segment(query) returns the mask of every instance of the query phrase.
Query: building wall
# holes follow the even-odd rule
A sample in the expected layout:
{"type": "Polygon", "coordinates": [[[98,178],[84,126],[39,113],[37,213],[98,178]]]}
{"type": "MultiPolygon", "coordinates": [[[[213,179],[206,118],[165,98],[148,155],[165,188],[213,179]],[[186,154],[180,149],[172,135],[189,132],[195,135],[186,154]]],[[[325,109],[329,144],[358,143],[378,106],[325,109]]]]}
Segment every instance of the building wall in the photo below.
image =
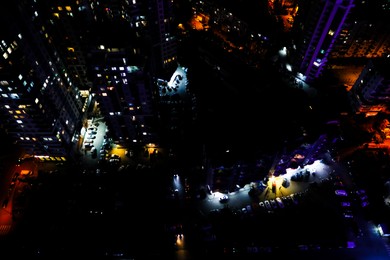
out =
{"type": "Polygon", "coordinates": [[[353,0],[345,1],[338,0],[326,1],[322,0],[320,1],[304,1],[304,4],[299,7],[298,16],[296,20],[296,26],[298,29],[296,43],[297,49],[293,55],[293,62],[296,71],[302,75],[301,78],[308,83],[312,82],[316,79],[321,76],[324,69],[328,61],[328,57],[333,48],[334,43],[343,28],[345,20],[353,7],[353,0]]]}
{"type": "Polygon", "coordinates": [[[390,68],[390,63],[387,57],[377,60],[369,60],[367,65],[364,68],[349,93],[352,107],[355,112],[371,115],[375,114],[379,112],[389,113],[390,95],[390,79],[387,72],[390,68]]]}
{"type": "Polygon", "coordinates": [[[39,15],[41,11],[40,7],[32,2],[26,1],[11,4],[1,10],[2,23],[1,38],[5,39],[2,43],[2,71],[0,78],[3,95],[0,101],[4,125],[12,138],[23,148],[25,153],[31,155],[48,155],[59,156],[68,155],[72,145],[72,140],[81,115],[82,102],[77,88],[73,83],[64,63],[57,50],[52,44],[49,32],[45,31],[45,21],[41,20],[39,15]]]}

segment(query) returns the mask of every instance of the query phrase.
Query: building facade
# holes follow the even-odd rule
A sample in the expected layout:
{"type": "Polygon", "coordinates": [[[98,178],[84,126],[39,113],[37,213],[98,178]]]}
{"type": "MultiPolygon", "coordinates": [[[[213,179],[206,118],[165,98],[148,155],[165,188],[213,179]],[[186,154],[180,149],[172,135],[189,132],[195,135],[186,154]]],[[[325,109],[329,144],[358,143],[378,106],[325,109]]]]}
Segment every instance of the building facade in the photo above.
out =
{"type": "Polygon", "coordinates": [[[175,70],[176,66],[176,40],[171,31],[173,26],[173,5],[171,1],[156,0],[146,1],[116,1],[102,2],[93,0],[77,1],[19,1],[2,10],[1,50],[3,58],[0,74],[1,87],[3,94],[1,102],[2,126],[25,151],[26,155],[45,156],[70,156],[81,137],[82,130],[91,116],[103,118],[107,121],[108,133],[115,143],[126,145],[130,143],[144,144],[157,141],[155,99],[158,95],[158,87],[153,78],[167,69],[175,70]]]}
{"type": "Polygon", "coordinates": [[[390,54],[390,33],[387,18],[390,13],[390,3],[387,1],[380,1],[355,1],[355,6],[347,20],[346,25],[340,33],[338,40],[335,43],[334,49],[330,56],[331,59],[360,58],[376,58],[385,57],[390,54]]]}
{"type": "Polygon", "coordinates": [[[349,92],[349,96],[351,101],[351,105],[355,113],[364,113],[367,115],[375,115],[380,112],[385,113],[389,113],[390,95],[390,80],[388,72],[390,69],[390,62],[389,58],[382,58],[380,59],[370,59],[349,92]]]}
{"type": "Polygon", "coordinates": [[[54,45],[50,33],[45,25],[47,21],[42,20],[41,9],[34,1],[18,2],[1,9],[1,46],[0,50],[2,53],[0,75],[1,89],[2,95],[0,100],[1,120],[2,126],[5,130],[23,150],[25,155],[61,157],[72,154],[72,146],[77,136],[77,130],[83,111],[83,100],[77,85],[73,80],[77,77],[69,72],[65,62],[54,45]]]}
{"type": "Polygon", "coordinates": [[[295,44],[296,48],[293,52],[293,65],[295,71],[302,80],[308,83],[312,83],[316,79],[321,76],[323,71],[326,67],[328,61],[329,55],[333,49],[334,43],[339,36],[343,28],[346,20],[354,5],[354,0],[309,1],[302,2],[299,6],[299,10],[296,18],[294,24],[296,36],[295,44]]]}

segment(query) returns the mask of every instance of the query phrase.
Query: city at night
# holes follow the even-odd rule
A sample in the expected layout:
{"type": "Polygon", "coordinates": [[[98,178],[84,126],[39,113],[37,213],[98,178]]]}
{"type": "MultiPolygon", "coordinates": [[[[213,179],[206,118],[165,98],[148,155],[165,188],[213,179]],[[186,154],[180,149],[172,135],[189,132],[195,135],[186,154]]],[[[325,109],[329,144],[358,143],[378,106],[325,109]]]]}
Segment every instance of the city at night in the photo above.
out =
{"type": "Polygon", "coordinates": [[[378,260],[390,259],[390,4],[387,0],[203,0],[13,0],[0,8],[0,204],[0,259],[30,259],[207,260],[211,259],[244,260],[271,258],[378,260]]]}

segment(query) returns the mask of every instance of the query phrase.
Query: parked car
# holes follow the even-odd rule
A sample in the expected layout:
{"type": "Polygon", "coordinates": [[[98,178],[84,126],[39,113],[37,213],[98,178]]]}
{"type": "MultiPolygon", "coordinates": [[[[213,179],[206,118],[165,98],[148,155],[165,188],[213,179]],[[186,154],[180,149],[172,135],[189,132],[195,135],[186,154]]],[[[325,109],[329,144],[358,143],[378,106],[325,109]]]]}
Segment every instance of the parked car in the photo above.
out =
{"type": "Polygon", "coordinates": [[[259,206],[261,209],[265,209],[266,208],[264,202],[262,201],[259,202],[259,206]]]}
{"type": "Polygon", "coordinates": [[[285,188],[289,187],[290,183],[288,179],[287,178],[283,178],[282,186],[285,188]]]}
{"type": "Polygon", "coordinates": [[[85,145],[85,149],[89,149],[93,147],[94,147],[93,143],[86,143],[85,145]]]}
{"type": "Polygon", "coordinates": [[[343,214],[344,218],[350,219],[354,218],[353,214],[349,212],[344,212],[343,214]]]}
{"type": "Polygon", "coordinates": [[[224,203],[228,201],[229,199],[228,195],[224,195],[220,197],[219,200],[221,203],[224,203]]]}
{"type": "Polygon", "coordinates": [[[284,208],[284,204],[281,198],[279,197],[278,197],[275,199],[277,203],[280,208],[284,208]]]}
{"type": "Polygon", "coordinates": [[[278,207],[278,206],[275,200],[273,199],[271,199],[270,202],[271,206],[273,209],[277,209],[278,207]]]}
{"type": "Polygon", "coordinates": [[[348,195],[347,191],[343,190],[335,190],[335,194],[338,196],[348,196],[348,195]]]}
{"type": "Polygon", "coordinates": [[[350,207],[351,205],[351,203],[347,201],[343,201],[342,203],[341,201],[341,206],[344,207],[350,207]]]}
{"type": "Polygon", "coordinates": [[[270,202],[267,200],[264,201],[264,202],[266,209],[271,210],[272,208],[270,202]]]}

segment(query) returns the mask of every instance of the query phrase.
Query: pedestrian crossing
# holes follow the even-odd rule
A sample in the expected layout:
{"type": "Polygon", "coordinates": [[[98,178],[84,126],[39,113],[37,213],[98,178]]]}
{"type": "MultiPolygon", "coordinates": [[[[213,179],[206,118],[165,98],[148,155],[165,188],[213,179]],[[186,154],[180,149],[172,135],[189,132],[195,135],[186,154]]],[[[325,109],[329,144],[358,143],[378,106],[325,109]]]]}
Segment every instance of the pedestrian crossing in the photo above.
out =
{"type": "Polygon", "coordinates": [[[0,236],[6,235],[10,232],[11,228],[11,225],[0,225],[0,236]]]}

